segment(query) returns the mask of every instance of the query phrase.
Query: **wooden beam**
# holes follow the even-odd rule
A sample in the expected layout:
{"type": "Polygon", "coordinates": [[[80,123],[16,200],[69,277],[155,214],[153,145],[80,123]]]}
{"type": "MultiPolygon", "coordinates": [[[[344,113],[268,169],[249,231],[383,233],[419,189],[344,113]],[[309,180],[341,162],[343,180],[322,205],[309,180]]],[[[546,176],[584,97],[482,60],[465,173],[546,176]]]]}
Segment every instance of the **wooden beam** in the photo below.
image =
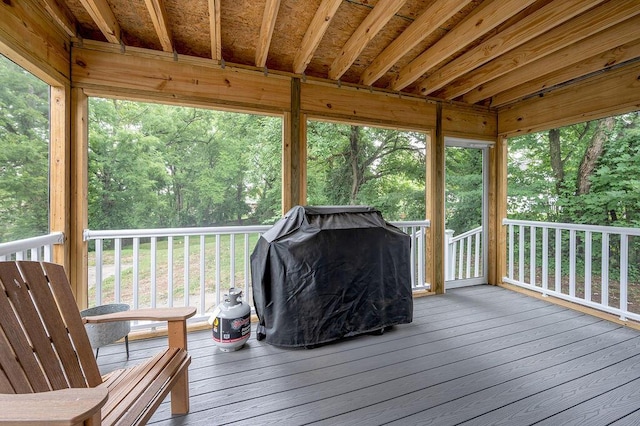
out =
{"type": "MultiPolygon", "coordinates": [[[[435,224],[433,219],[437,214],[436,210],[438,207],[435,201],[435,187],[437,166],[435,152],[435,129],[430,131],[426,132],[425,155],[425,219],[430,220],[430,224],[435,224]]],[[[434,234],[430,227],[426,230],[425,241],[425,281],[430,284],[432,292],[436,281],[435,275],[436,267],[436,258],[437,246],[434,234]]]]}
{"type": "Polygon", "coordinates": [[[221,21],[220,23],[221,9],[220,0],[208,0],[211,44],[211,56],[213,60],[219,63],[222,59],[221,34],[221,21]]]}
{"type": "Polygon", "coordinates": [[[446,136],[460,137],[464,138],[494,141],[497,134],[497,114],[485,108],[474,107],[466,108],[464,106],[445,103],[442,108],[443,120],[442,127],[446,136]]]}
{"type": "Polygon", "coordinates": [[[573,45],[583,39],[640,13],[640,2],[633,0],[620,0],[613,2],[609,2],[588,11],[559,27],[553,29],[493,60],[469,73],[450,84],[439,94],[446,99],[453,99],[464,94],[485,83],[565,47],[573,45]]]}
{"type": "Polygon", "coordinates": [[[50,131],[49,186],[56,189],[49,191],[50,202],[49,225],[51,232],[63,232],[66,240],[64,244],[54,246],[53,261],[64,266],[66,271],[70,271],[70,247],[68,241],[71,231],[70,215],[71,163],[71,90],[69,86],[51,86],[50,119],[50,131]]]}
{"type": "Polygon", "coordinates": [[[106,0],[79,0],[105,37],[110,43],[119,44],[121,43],[121,29],[114,14],[106,0]]]}
{"type": "Polygon", "coordinates": [[[635,40],[640,39],[640,15],[614,26],[585,39],[580,43],[563,48],[521,68],[516,69],[469,92],[463,97],[464,101],[473,104],[497,94],[506,87],[514,87],[526,83],[539,76],[556,71],[579,62],[586,58],[593,56],[635,40]]]}
{"type": "Polygon", "coordinates": [[[496,285],[501,283],[502,277],[506,275],[507,266],[506,259],[506,230],[502,222],[507,216],[507,183],[508,160],[507,139],[503,137],[499,137],[494,147],[489,150],[489,209],[489,228],[488,233],[489,241],[488,264],[488,283],[496,285]]]}
{"type": "Polygon", "coordinates": [[[273,74],[266,76],[262,73],[227,67],[222,69],[211,61],[195,58],[191,61],[180,56],[178,61],[173,60],[173,55],[140,49],[128,48],[126,53],[122,54],[115,46],[102,43],[94,45],[98,48],[107,47],[101,50],[89,49],[86,42],[83,48],[78,47],[73,49],[72,64],[72,75],[75,86],[97,91],[103,90],[112,91],[116,89],[138,97],[144,95],[177,103],[184,101],[208,101],[210,106],[217,105],[229,108],[236,106],[245,108],[278,113],[290,109],[290,78],[273,74]]]}
{"type": "Polygon", "coordinates": [[[256,51],[255,62],[256,66],[261,68],[265,66],[273,33],[280,4],[280,0],[266,0],[265,9],[263,16],[261,28],[256,51]]]}
{"type": "Polygon", "coordinates": [[[555,0],[482,43],[473,49],[434,72],[419,85],[419,93],[426,95],[439,89],[457,78],[506,52],[515,48],[537,36],[566,21],[600,3],[605,0],[555,0]]]}
{"type": "Polygon", "coordinates": [[[525,97],[539,92],[551,90],[553,87],[561,84],[598,71],[606,69],[618,64],[640,57],[640,40],[637,40],[609,50],[601,54],[593,56],[577,63],[554,72],[543,75],[537,78],[534,78],[525,83],[496,94],[492,99],[492,107],[502,107],[508,104],[525,97]]]}
{"type": "Polygon", "coordinates": [[[71,169],[70,174],[71,178],[70,193],[71,200],[70,205],[70,221],[71,225],[69,239],[71,265],[68,271],[71,286],[79,308],[84,310],[88,305],[88,255],[87,244],[84,240],[84,230],[88,228],[88,99],[81,89],[72,89],[71,96],[72,103],[71,112],[72,127],[71,142],[71,169]]]}
{"type": "Polygon", "coordinates": [[[640,63],[636,62],[616,69],[608,71],[575,84],[555,90],[538,97],[533,97],[498,110],[498,130],[500,135],[510,137],[534,132],[633,111],[640,109],[640,63]]]}
{"type": "Polygon", "coordinates": [[[478,38],[519,12],[536,0],[504,0],[500,1],[484,2],[478,7],[461,23],[455,27],[432,47],[428,49],[403,68],[389,86],[394,90],[400,90],[412,83],[444,60],[463,48],[471,41],[478,38]]]}
{"type": "Polygon", "coordinates": [[[68,36],[60,27],[56,25],[48,14],[35,3],[26,1],[1,1],[0,6],[0,52],[19,65],[51,85],[68,85],[70,78],[69,62],[70,52],[70,40],[68,36]]]}
{"type": "Polygon", "coordinates": [[[342,1],[343,0],[323,0],[315,14],[311,23],[307,30],[293,62],[293,72],[298,74],[304,72],[329,25],[342,1]]]}
{"type": "Polygon", "coordinates": [[[171,34],[167,20],[167,16],[163,0],[145,0],[145,3],[149,12],[153,25],[163,50],[166,52],[172,52],[174,51],[171,34]]]}
{"type": "Polygon", "coordinates": [[[330,66],[328,73],[329,79],[338,80],[344,74],[357,58],[366,46],[398,11],[404,4],[407,0],[387,0],[384,2],[379,2],[367,16],[344,45],[341,51],[330,66]]]}
{"type": "Polygon", "coordinates": [[[77,33],[77,22],[74,16],[65,4],[57,0],[40,0],[43,8],[45,9],[58,25],[70,37],[76,37],[77,33]]]}
{"type": "Polygon", "coordinates": [[[361,84],[366,85],[371,85],[386,73],[394,64],[422,41],[429,36],[460,10],[470,3],[471,0],[444,0],[435,2],[430,6],[393,41],[384,51],[377,56],[363,73],[360,80],[361,84]]]}
{"type": "Polygon", "coordinates": [[[430,229],[431,236],[434,242],[434,260],[433,264],[434,270],[433,274],[434,280],[431,284],[431,290],[437,294],[441,294],[445,293],[445,248],[444,244],[445,238],[445,155],[446,148],[442,124],[443,120],[442,107],[442,103],[438,103],[436,107],[436,121],[435,134],[432,151],[435,158],[429,163],[435,166],[433,188],[432,193],[434,206],[430,229]]]}
{"type": "Polygon", "coordinates": [[[294,77],[291,81],[291,111],[284,114],[283,142],[282,183],[283,192],[282,201],[282,212],[283,214],[296,205],[302,205],[306,204],[306,117],[302,114],[300,109],[301,97],[301,84],[300,79],[294,77]]]}
{"type": "Polygon", "coordinates": [[[339,88],[334,85],[307,82],[302,84],[302,94],[301,107],[304,113],[314,116],[333,118],[344,121],[398,128],[422,129],[427,130],[435,128],[435,103],[416,98],[401,98],[396,94],[373,92],[366,90],[358,90],[344,86],[339,88]]]}

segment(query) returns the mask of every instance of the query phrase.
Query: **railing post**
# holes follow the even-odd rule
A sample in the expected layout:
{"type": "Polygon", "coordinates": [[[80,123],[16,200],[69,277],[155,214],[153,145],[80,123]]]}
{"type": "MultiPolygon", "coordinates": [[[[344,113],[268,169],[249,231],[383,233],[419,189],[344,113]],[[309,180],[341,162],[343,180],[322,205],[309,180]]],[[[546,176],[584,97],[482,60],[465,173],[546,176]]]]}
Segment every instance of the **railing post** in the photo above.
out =
{"type": "Polygon", "coordinates": [[[453,269],[456,266],[451,264],[451,257],[452,259],[451,252],[452,249],[451,244],[451,240],[454,234],[454,230],[447,229],[445,232],[445,238],[444,242],[445,252],[444,257],[445,255],[445,280],[449,280],[453,279],[452,274],[453,269]]]}

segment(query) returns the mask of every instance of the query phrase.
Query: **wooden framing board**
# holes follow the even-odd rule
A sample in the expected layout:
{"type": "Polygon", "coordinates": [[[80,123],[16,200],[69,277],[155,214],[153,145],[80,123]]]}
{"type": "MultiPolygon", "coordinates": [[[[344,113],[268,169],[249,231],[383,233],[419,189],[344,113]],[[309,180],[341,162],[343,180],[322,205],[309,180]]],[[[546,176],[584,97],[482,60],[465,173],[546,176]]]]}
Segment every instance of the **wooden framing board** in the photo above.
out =
{"type": "Polygon", "coordinates": [[[477,107],[468,107],[447,103],[443,103],[443,110],[442,121],[443,131],[446,136],[451,136],[475,139],[495,141],[497,133],[497,114],[493,111],[477,107]]]}
{"type": "Polygon", "coordinates": [[[506,275],[506,227],[502,225],[502,221],[507,215],[507,170],[508,166],[507,149],[507,139],[503,137],[499,137],[494,147],[489,150],[489,224],[488,236],[489,242],[489,248],[488,259],[493,260],[489,262],[488,271],[488,283],[496,285],[501,283],[502,277],[506,275]]]}
{"type": "Polygon", "coordinates": [[[436,103],[415,98],[400,97],[396,94],[372,91],[350,87],[338,87],[334,85],[318,83],[302,83],[302,90],[301,107],[302,111],[309,114],[352,122],[356,121],[365,124],[377,124],[385,126],[411,128],[418,130],[427,130],[435,128],[436,116],[436,103]]]}
{"type": "Polygon", "coordinates": [[[431,158],[428,162],[432,169],[430,173],[431,187],[427,188],[428,196],[432,198],[430,224],[429,232],[431,236],[432,245],[431,246],[433,261],[432,263],[433,271],[430,275],[434,278],[431,284],[431,290],[438,294],[442,294],[446,292],[445,281],[444,244],[445,238],[445,166],[446,148],[442,122],[443,124],[443,109],[442,104],[438,104],[436,112],[436,126],[431,139],[431,158]]]}
{"type": "Polygon", "coordinates": [[[113,50],[102,44],[99,50],[74,46],[72,54],[72,79],[74,87],[86,88],[99,91],[101,87],[106,90],[118,89],[157,98],[163,98],[178,103],[191,100],[206,101],[213,105],[231,107],[235,106],[273,112],[287,111],[290,107],[290,78],[284,76],[270,75],[234,68],[222,68],[210,60],[198,60],[179,56],[176,62],[173,55],[152,54],[142,49],[128,49],[123,53],[113,50]]]}
{"type": "Polygon", "coordinates": [[[306,116],[300,113],[300,79],[292,79],[291,84],[291,112],[284,113],[283,130],[282,169],[282,213],[285,213],[294,206],[306,204],[306,116]]]}
{"type": "Polygon", "coordinates": [[[498,110],[498,131],[500,135],[510,137],[595,119],[640,109],[640,63],[635,62],[614,70],[610,70],[575,84],[535,97],[523,101],[498,110]]]}
{"type": "Polygon", "coordinates": [[[61,29],[57,27],[52,19],[42,12],[42,7],[31,1],[6,1],[0,2],[0,52],[47,83],[54,86],[69,85],[70,38],[61,29]]]}

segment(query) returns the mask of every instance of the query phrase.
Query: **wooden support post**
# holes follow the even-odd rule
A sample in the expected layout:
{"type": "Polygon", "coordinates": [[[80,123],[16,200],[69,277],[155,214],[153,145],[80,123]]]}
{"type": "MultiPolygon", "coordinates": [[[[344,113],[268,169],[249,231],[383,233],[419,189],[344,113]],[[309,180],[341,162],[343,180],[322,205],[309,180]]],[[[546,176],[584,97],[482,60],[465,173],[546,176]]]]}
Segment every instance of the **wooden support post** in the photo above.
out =
{"type": "Polygon", "coordinates": [[[88,285],[87,281],[88,261],[88,247],[83,235],[84,231],[88,226],[88,203],[87,199],[88,187],[88,99],[82,89],[74,88],[71,94],[72,101],[71,116],[71,162],[70,175],[71,179],[70,186],[71,190],[70,215],[71,223],[69,241],[71,260],[69,271],[70,283],[79,308],[84,310],[88,305],[88,285]]]}
{"type": "Polygon", "coordinates": [[[444,252],[445,248],[444,244],[445,238],[445,144],[442,119],[442,104],[438,102],[436,112],[436,123],[435,136],[432,141],[432,153],[434,158],[429,162],[434,170],[431,173],[434,180],[431,185],[432,207],[432,211],[430,231],[433,241],[432,245],[433,251],[433,281],[431,282],[432,290],[437,294],[441,294],[445,293],[445,275],[444,252]]]}
{"type": "Polygon", "coordinates": [[[300,79],[294,77],[291,81],[291,111],[285,113],[284,120],[282,176],[283,181],[282,188],[282,208],[283,214],[293,206],[306,204],[306,116],[300,111],[301,89],[300,79]]]}
{"type": "Polygon", "coordinates": [[[502,223],[503,219],[507,218],[507,170],[508,166],[507,147],[507,137],[500,136],[497,141],[494,149],[490,150],[490,169],[489,210],[489,231],[488,278],[489,284],[497,285],[502,283],[502,277],[506,275],[506,230],[502,223]]]}
{"type": "Polygon", "coordinates": [[[67,272],[70,270],[70,251],[68,241],[71,226],[69,210],[70,206],[70,129],[71,91],[69,85],[51,87],[50,118],[50,157],[49,161],[50,175],[50,232],[63,232],[66,240],[63,244],[54,246],[53,259],[55,263],[62,264],[67,272]]]}
{"type": "MultiPolygon", "coordinates": [[[[425,162],[426,173],[425,186],[425,205],[426,219],[430,220],[432,224],[436,206],[434,202],[435,198],[434,193],[436,177],[435,178],[436,165],[434,151],[435,153],[435,134],[433,130],[426,133],[425,154],[426,161],[425,162]]],[[[426,230],[425,245],[425,281],[430,284],[433,291],[435,280],[435,257],[436,247],[432,229],[426,230]]]]}

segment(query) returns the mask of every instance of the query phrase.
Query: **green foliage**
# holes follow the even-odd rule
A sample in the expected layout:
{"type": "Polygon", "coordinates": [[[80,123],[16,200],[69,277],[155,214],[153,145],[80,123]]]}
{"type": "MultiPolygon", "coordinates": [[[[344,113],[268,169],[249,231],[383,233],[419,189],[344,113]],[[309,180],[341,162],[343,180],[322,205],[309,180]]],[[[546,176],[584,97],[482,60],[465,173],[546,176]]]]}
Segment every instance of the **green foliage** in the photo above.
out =
{"type": "Polygon", "coordinates": [[[483,152],[478,149],[451,147],[446,148],[446,204],[445,208],[446,228],[454,231],[454,235],[458,235],[482,225],[482,204],[483,188],[482,183],[483,152]]]}
{"type": "Polygon", "coordinates": [[[4,57],[0,55],[0,224],[0,242],[10,241],[44,234],[48,232],[49,207],[48,176],[49,133],[49,86],[4,57]]]}
{"type": "Polygon", "coordinates": [[[314,121],[308,122],[307,201],[309,205],[368,205],[378,208],[387,220],[421,220],[425,218],[425,135],[419,133],[314,121]]]}

